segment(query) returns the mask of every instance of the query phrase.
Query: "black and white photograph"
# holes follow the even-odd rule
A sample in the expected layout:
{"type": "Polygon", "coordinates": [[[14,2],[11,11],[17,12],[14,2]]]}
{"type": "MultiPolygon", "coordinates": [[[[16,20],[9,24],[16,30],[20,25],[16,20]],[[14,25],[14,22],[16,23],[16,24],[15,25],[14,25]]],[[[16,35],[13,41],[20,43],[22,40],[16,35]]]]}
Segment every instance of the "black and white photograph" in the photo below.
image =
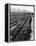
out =
{"type": "Polygon", "coordinates": [[[36,46],[36,0],[1,0],[0,3],[0,46],[36,46]]]}
{"type": "Polygon", "coordinates": [[[15,5],[11,5],[10,18],[10,41],[23,41],[34,40],[34,39],[33,35],[34,37],[33,31],[34,33],[33,29],[33,25],[34,13],[33,8],[34,10],[33,6],[23,6],[15,5]]]}
{"type": "MultiPolygon", "coordinates": [[[[8,13],[7,12],[8,16],[8,36],[5,37],[8,37],[8,41],[10,42],[17,41],[31,41],[35,40],[35,34],[34,36],[35,32],[35,30],[34,32],[35,28],[34,23],[35,25],[34,20],[34,5],[28,5],[16,4],[8,4],[8,9],[7,7],[8,13]]],[[[6,25],[6,27],[7,27],[7,26],[6,25]]]]}

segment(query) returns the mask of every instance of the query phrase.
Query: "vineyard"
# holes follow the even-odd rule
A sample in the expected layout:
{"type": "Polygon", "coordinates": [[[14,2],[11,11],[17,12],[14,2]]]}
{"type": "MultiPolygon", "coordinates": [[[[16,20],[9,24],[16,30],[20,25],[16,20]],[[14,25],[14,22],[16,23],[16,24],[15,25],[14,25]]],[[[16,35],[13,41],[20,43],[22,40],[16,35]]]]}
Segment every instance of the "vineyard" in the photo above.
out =
{"type": "Polygon", "coordinates": [[[26,13],[22,12],[18,13],[20,12],[16,13],[18,12],[12,12],[10,16],[10,30],[11,28],[10,33],[10,40],[15,41],[21,41],[30,40],[31,36],[30,35],[32,31],[31,28],[31,22],[32,20],[31,13],[26,13]]]}

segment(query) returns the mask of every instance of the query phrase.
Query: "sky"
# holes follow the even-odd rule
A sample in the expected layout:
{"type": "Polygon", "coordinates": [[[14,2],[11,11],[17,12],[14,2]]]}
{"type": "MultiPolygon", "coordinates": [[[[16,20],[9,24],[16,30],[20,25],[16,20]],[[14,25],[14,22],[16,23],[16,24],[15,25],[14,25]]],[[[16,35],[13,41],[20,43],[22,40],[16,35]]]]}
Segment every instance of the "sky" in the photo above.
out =
{"type": "Polygon", "coordinates": [[[19,6],[11,5],[11,11],[13,11],[18,12],[19,10],[19,12],[24,11],[34,12],[33,11],[33,6],[19,6]]]}

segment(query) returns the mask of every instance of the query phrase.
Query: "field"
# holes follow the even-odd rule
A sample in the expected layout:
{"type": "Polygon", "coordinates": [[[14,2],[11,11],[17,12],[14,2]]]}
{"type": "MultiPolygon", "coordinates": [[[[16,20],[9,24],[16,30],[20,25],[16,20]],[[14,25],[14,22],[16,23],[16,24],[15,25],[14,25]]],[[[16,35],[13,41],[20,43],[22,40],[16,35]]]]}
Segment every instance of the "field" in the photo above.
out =
{"type": "Polygon", "coordinates": [[[21,41],[30,40],[31,37],[30,34],[32,32],[31,27],[31,21],[32,21],[31,17],[31,13],[28,14],[23,12],[11,12],[10,19],[10,29],[11,27],[10,36],[10,40],[13,41],[21,41]]]}

